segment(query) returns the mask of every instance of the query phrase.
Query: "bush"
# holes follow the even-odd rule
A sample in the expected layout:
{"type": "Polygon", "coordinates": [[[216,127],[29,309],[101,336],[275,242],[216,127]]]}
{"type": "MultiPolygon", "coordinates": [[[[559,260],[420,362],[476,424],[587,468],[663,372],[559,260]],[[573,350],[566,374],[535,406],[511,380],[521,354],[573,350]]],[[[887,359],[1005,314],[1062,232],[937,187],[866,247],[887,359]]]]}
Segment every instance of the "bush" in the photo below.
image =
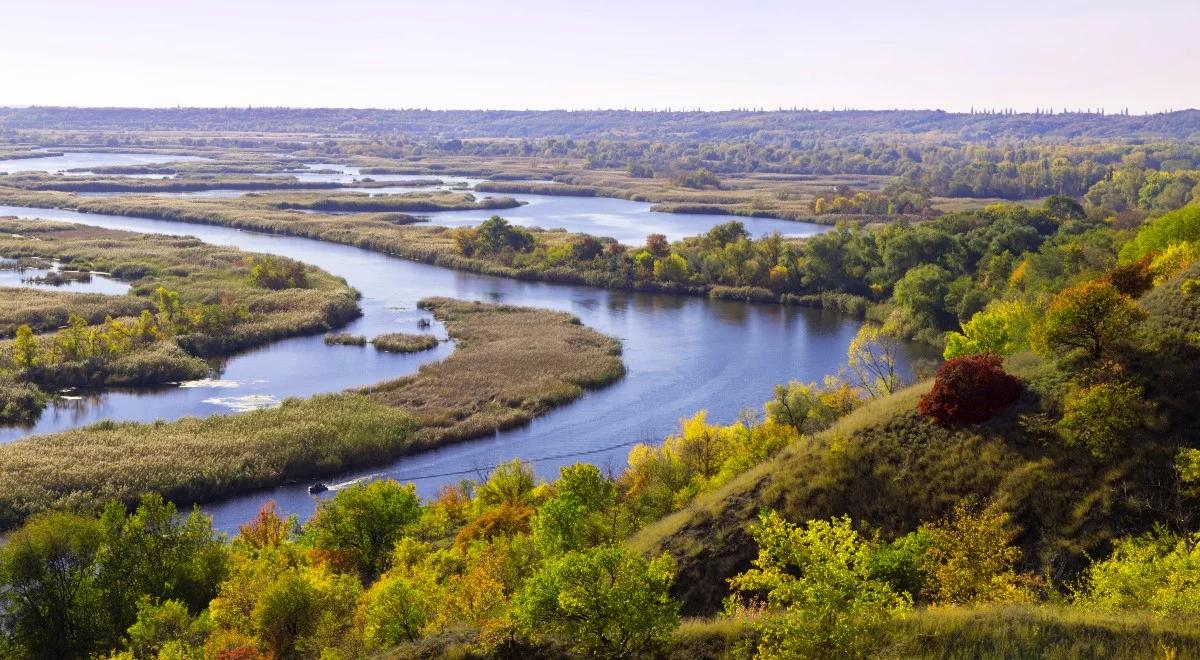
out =
{"type": "Polygon", "coordinates": [[[247,276],[247,281],[250,285],[276,290],[291,288],[304,288],[308,286],[308,280],[305,265],[298,261],[282,257],[264,255],[249,258],[248,263],[250,270],[247,276]]]}
{"type": "Polygon", "coordinates": [[[1154,276],[1150,268],[1154,254],[1149,254],[1131,263],[1119,265],[1110,270],[1105,276],[1105,280],[1121,293],[1132,298],[1139,297],[1154,286],[1154,276]]]}
{"type": "Polygon", "coordinates": [[[1096,458],[1103,458],[1112,454],[1129,434],[1140,425],[1148,404],[1144,400],[1141,388],[1129,383],[1119,382],[1105,382],[1077,389],[1068,394],[1064,406],[1063,416],[1056,427],[1068,444],[1086,447],[1096,458]]]}
{"type": "Polygon", "coordinates": [[[585,657],[645,657],[667,640],[678,622],[678,603],[668,595],[674,573],[670,557],[664,556],[648,561],[621,545],[607,545],[584,551],[571,552],[549,562],[530,578],[516,599],[516,617],[522,630],[535,636],[558,636],[573,643],[574,651],[585,657]]]}
{"type": "Polygon", "coordinates": [[[0,378],[0,424],[32,423],[39,417],[47,400],[46,395],[34,385],[0,378]]]}
{"type": "Polygon", "coordinates": [[[1015,404],[1022,389],[1019,380],[1003,371],[1000,357],[992,355],[979,355],[955,358],[944,363],[938,370],[933,387],[928,395],[921,398],[918,412],[943,426],[966,426],[987,421],[1003,410],[1015,404]]]}

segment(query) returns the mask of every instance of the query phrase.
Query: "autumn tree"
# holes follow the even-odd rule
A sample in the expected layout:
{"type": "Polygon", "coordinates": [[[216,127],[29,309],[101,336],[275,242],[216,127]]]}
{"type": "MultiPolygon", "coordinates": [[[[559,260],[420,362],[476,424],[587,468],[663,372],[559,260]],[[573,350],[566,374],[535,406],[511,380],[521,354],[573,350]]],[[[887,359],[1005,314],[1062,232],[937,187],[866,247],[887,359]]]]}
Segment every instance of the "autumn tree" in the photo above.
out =
{"type": "Polygon", "coordinates": [[[877,324],[864,324],[853,339],[848,350],[848,370],[851,381],[871,398],[876,398],[892,394],[902,386],[902,380],[896,365],[901,345],[900,341],[890,329],[877,324]]]}
{"type": "Polygon", "coordinates": [[[957,604],[1023,602],[1030,600],[1030,577],[1017,573],[1016,566],[1021,557],[1021,550],[1012,544],[1018,530],[1007,513],[993,505],[978,509],[967,502],[956,505],[953,516],[940,522],[923,525],[921,530],[928,539],[929,548],[925,557],[926,595],[932,602],[940,604],[957,604]]]}
{"type": "Polygon", "coordinates": [[[1036,333],[1035,347],[1047,357],[1061,357],[1065,354],[1081,352],[1093,361],[1108,357],[1117,346],[1130,340],[1146,314],[1109,282],[1093,281],[1061,291],[1056,295],[1046,310],[1036,333]]]}
{"type": "Polygon", "coordinates": [[[974,355],[948,360],[939,367],[931,391],[920,399],[918,411],[943,426],[965,426],[984,422],[1017,402],[1021,389],[1020,381],[1003,370],[1001,359],[995,355],[974,355]]]}

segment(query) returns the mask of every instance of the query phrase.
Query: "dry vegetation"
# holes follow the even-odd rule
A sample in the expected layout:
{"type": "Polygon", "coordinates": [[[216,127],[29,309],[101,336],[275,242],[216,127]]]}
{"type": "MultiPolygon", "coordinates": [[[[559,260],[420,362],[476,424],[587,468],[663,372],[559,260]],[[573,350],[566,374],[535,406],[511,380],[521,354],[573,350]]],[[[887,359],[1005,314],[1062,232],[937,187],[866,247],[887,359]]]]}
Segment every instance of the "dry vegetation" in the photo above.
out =
{"type": "Polygon", "coordinates": [[[458,349],[447,360],[424,366],[418,374],[370,389],[372,399],[413,412],[422,424],[414,440],[430,444],[476,437],[495,430],[521,426],[549,408],[575,400],[585,388],[602,386],[618,379],[625,373],[620,356],[620,344],[615,340],[585,328],[570,314],[528,308],[435,298],[423,300],[420,305],[444,322],[458,349]]]}
{"type": "Polygon", "coordinates": [[[91,326],[102,323],[107,315],[116,318],[137,316],[142,310],[151,308],[151,302],[147,299],[134,296],[120,296],[15,287],[0,288],[0,299],[5,303],[0,309],[0,337],[12,337],[19,325],[28,324],[36,332],[50,331],[66,325],[69,314],[74,314],[85,318],[91,326]]]}
{"type": "Polygon", "coordinates": [[[0,523],[9,526],[37,511],[52,507],[92,507],[112,497],[129,501],[146,492],[158,492],[173,500],[195,501],[379,462],[442,443],[470,438],[526,423],[538,414],[579,397],[584,388],[610,383],[624,374],[617,341],[580,325],[567,313],[433,298],[422,303],[443,321],[459,349],[445,361],[423,367],[418,374],[359,393],[329,394],[306,400],[288,400],[278,408],[236,415],[143,424],[106,422],[53,435],[37,436],[0,446],[0,523]]]}
{"type": "Polygon", "coordinates": [[[386,352],[401,353],[413,353],[432,349],[438,345],[439,341],[435,336],[427,334],[393,333],[389,333],[378,336],[371,340],[371,344],[378,350],[386,352]]]}

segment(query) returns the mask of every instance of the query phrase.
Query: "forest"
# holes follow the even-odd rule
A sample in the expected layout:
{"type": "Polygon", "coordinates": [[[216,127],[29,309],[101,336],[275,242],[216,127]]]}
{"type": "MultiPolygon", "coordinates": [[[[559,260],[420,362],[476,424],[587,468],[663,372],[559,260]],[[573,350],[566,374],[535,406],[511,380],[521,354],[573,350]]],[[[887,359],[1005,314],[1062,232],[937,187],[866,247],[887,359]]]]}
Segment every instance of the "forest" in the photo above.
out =
{"type": "MultiPolygon", "coordinates": [[[[326,334],[322,350],[423,355],[453,348],[396,379],[246,413],[148,422],[108,421],[0,445],[0,648],[7,657],[170,659],[1043,657],[1180,658],[1200,656],[1200,198],[1197,112],[1146,115],[878,112],[487,112],[0,108],[6,156],[32,146],[201,155],[209,159],[0,177],[0,204],[298,237],[516,282],[576,285],[578,305],[616,305],[598,289],[770,310],[784,318],[812,306],[852,327],[830,373],[769,384],[769,397],[730,420],[697,406],[658,438],[612,437],[630,448],[618,464],[591,463],[586,453],[548,474],[533,454],[451,476],[431,495],[393,472],[335,482],[339,475],[541,424],[551,411],[593,405],[608,389],[658,367],[652,355],[623,353],[620,323],[599,332],[571,313],[507,303],[502,286],[461,299],[422,297],[418,309],[446,331],[367,333],[343,326],[369,304],[334,274],[290,258],[224,248],[189,237],[123,232],[60,222],[0,219],[0,252],[6,267],[93,274],[130,285],[125,296],[19,287],[0,290],[0,416],[17,421],[36,415],[56,388],[172,381],[207,374],[208,359],[298,334],[326,334]],[[636,242],[513,223],[525,196],[610,197],[729,216],[676,240],[652,231],[636,242]],[[204,507],[224,496],[322,479],[311,516],[293,516],[271,499],[235,529],[218,529],[204,507]],[[757,215],[825,223],[811,236],[752,235],[746,222],[757,215]],[[408,175],[438,176],[435,193],[338,191],[408,175]],[[332,185],[303,186],[296,174],[342,163],[358,169],[332,185]],[[479,210],[479,221],[453,227],[436,224],[440,210],[479,210]],[[447,182],[463,175],[486,179],[467,191],[447,182]],[[234,196],[184,196],[228,185],[234,196]],[[147,131],[114,134],[134,118],[147,131]]],[[[733,345],[713,362],[742,359],[733,345]]]]}

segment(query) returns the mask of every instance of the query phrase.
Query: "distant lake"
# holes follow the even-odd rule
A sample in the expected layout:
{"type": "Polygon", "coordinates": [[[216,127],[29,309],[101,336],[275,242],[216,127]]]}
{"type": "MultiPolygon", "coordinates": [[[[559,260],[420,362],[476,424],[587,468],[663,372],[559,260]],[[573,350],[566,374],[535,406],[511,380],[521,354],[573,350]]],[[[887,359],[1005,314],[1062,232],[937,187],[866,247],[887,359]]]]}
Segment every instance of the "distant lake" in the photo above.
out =
{"type": "Polygon", "coordinates": [[[175,161],[208,160],[203,157],[162,154],[89,152],[68,152],[61,156],[0,160],[0,172],[13,173],[23,171],[59,172],[73,169],[112,166],[134,166],[158,164],[175,161]]]}

